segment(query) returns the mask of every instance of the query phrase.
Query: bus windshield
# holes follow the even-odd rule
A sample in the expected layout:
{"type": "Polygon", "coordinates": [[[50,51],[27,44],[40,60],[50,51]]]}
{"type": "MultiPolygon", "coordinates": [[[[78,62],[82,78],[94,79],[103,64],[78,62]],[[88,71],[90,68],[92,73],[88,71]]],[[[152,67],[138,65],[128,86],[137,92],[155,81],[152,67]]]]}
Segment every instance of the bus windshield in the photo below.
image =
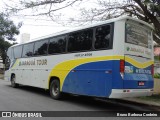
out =
{"type": "Polygon", "coordinates": [[[147,48],[151,49],[151,31],[142,25],[141,24],[131,23],[126,23],[126,42],[132,44],[133,44],[147,48]]]}

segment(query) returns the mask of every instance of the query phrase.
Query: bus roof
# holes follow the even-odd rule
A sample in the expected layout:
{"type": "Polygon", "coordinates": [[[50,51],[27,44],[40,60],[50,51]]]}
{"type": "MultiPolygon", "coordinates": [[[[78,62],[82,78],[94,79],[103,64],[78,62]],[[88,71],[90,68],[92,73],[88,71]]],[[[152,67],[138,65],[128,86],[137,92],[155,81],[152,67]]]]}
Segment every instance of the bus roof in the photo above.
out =
{"type": "Polygon", "coordinates": [[[77,27],[72,29],[60,31],[60,32],[55,33],[45,36],[39,37],[35,39],[34,39],[31,41],[25,42],[27,43],[22,43],[11,46],[12,47],[20,45],[34,42],[40,40],[56,36],[66,34],[72,32],[81,30],[94,27],[105,24],[114,22],[123,20],[127,20],[128,19],[136,21],[145,25],[152,29],[154,29],[153,26],[141,20],[127,16],[123,16],[121,17],[115,18],[106,20],[95,24],[83,26],[84,27],[77,27]]]}

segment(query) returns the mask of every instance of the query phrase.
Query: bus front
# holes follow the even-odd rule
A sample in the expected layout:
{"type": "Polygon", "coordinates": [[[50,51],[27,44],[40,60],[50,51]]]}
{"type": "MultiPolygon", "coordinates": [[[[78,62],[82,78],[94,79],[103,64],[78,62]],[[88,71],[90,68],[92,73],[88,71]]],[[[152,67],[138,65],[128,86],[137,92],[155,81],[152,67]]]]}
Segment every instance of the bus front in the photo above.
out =
{"type": "Polygon", "coordinates": [[[109,98],[114,98],[133,97],[144,96],[148,96],[152,95],[153,91],[153,72],[154,68],[153,49],[153,44],[152,31],[151,27],[143,22],[130,19],[126,19],[124,31],[125,31],[124,38],[124,45],[122,49],[124,49],[124,58],[119,60],[119,79],[120,77],[119,81],[121,84],[121,88],[119,89],[112,89],[112,93],[109,98]]]}

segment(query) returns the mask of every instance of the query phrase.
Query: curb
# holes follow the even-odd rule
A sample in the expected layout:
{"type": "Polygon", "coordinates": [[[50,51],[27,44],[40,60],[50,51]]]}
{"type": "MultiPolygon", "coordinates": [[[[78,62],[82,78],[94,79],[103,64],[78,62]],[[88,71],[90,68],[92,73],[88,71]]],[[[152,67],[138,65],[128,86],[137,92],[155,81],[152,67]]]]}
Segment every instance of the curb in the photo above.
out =
{"type": "Polygon", "coordinates": [[[126,103],[126,102],[129,103],[135,104],[133,103],[141,105],[150,106],[160,109],[160,103],[155,103],[157,102],[151,101],[141,100],[137,98],[125,98],[123,99],[118,99],[118,101],[126,103]]]}

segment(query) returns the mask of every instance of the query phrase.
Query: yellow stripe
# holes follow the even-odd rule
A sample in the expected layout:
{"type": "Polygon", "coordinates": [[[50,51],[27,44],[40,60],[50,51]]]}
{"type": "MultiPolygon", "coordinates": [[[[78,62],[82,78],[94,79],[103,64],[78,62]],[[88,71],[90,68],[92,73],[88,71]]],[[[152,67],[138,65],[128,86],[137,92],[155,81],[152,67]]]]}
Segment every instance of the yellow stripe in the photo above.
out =
{"type": "MultiPolygon", "coordinates": [[[[60,86],[62,91],[62,88],[64,81],[66,77],[72,69],[73,69],[78,66],[86,63],[98,61],[113,60],[117,60],[121,59],[124,60],[124,56],[102,56],[104,57],[99,57],[85,58],[70,60],[63,62],[60,63],[53,68],[49,76],[48,85],[48,89],[49,87],[50,78],[54,76],[59,78],[60,80],[60,86]]],[[[144,63],[137,62],[137,61],[131,58],[126,56],[125,59],[128,62],[134,66],[138,68],[145,68],[153,64],[153,61],[149,61],[144,63]]]]}
{"type": "MultiPolygon", "coordinates": [[[[124,59],[124,56],[103,56],[105,57],[100,57],[84,58],[71,60],[60,63],[53,68],[49,76],[48,85],[48,89],[49,87],[50,78],[54,76],[58,77],[60,80],[60,87],[62,91],[62,88],[64,81],[66,77],[69,73],[71,70],[80,65],[83,64],[91,62],[99,61],[110,60],[115,60],[124,59]]],[[[138,62],[135,60],[126,56],[125,59],[128,62],[138,68],[145,68],[153,64],[153,61],[150,61],[143,63],[138,62]]]]}
{"type": "Polygon", "coordinates": [[[19,63],[19,61],[18,58],[14,64],[11,69],[14,69],[19,63]]]}
{"type": "Polygon", "coordinates": [[[142,63],[138,62],[135,60],[127,56],[125,56],[125,61],[126,61],[131,64],[138,68],[145,68],[155,63],[153,62],[155,61],[149,61],[142,63]]]}
{"type": "Polygon", "coordinates": [[[98,57],[84,58],[71,60],[60,63],[53,68],[49,76],[48,85],[48,89],[49,87],[50,78],[54,76],[58,77],[60,80],[60,87],[62,91],[62,87],[65,79],[69,72],[76,67],[82,64],[88,63],[91,62],[100,61],[109,60],[113,60],[124,59],[124,56],[105,56],[101,57],[98,57]]]}

